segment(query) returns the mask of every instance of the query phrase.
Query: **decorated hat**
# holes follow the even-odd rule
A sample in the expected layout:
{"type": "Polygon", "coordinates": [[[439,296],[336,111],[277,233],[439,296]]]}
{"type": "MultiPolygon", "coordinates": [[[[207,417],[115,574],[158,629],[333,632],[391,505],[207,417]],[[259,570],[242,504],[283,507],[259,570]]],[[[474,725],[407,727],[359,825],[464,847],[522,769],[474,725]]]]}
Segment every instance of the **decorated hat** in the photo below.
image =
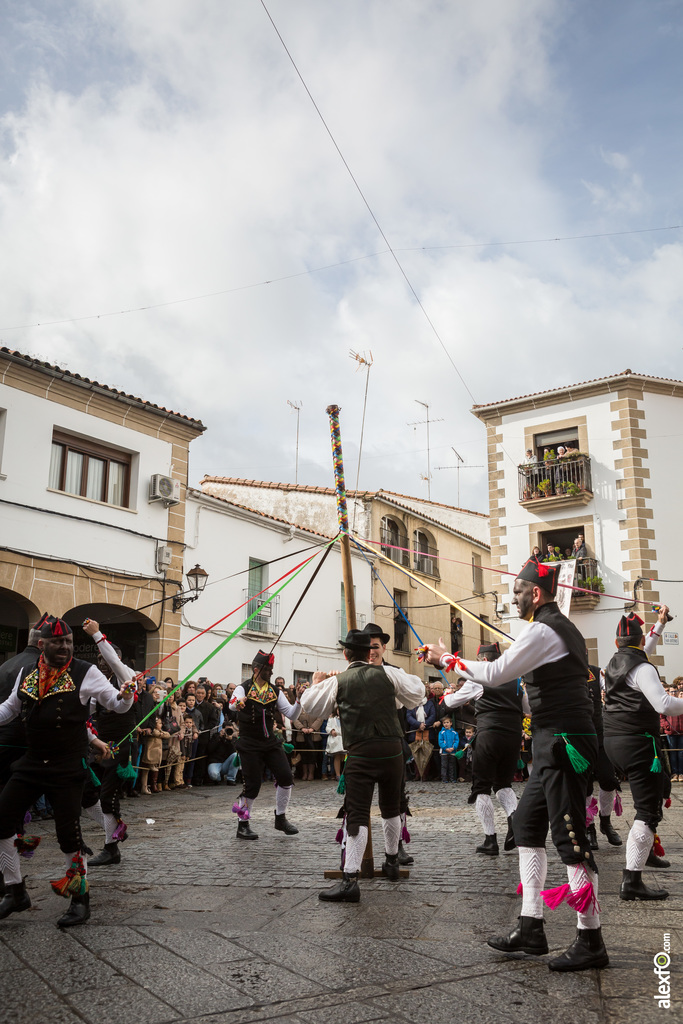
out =
{"type": "Polygon", "coordinates": [[[367,634],[372,638],[378,637],[384,645],[388,644],[390,639],[389,634],[385,633],[380,626],[374,623],[367,623],[362,632],[367,634]]]}
{"type": "Polygon", "coordinates": [[[498,641],[490,644],[480,644],[477,650],[477,656],[484,656],[489,661],[497,660],[501,655],[501,650],[498,641]]]}
{"type": "Polygon", "coordinates": [[[370,651],[371,647],[372,636],[364,630],[352,629],[348,631],[346,638],[339,641],[341,646],[347,648],[357,648],[370,651]]]}
{"type": "Polygon", "coordinates": [[[538,586],[553,597],[556,595],[558,583],[559,566],[553,566],[543,562],[539,562],[537,558],[532,557],[527,560],[516,578],[530,582],[534,585],[538,586]]]}
{"type": "Polygon", "coordinates": [[[274,664],[274,653],[267,653],[261,650],[259,650],[252,660],[252,667],[263,667],[265,666],[273,668],[274,664]]]}
{"type": "Polygon", "coordinates": [[[60,638],[72,634],[72,628],[65,620],[49,615],[45,615],[41,621],[40,630],[41,638],[46,639],[60,638]]]}
{"type": "Polygon", "coordinates": [[[639,641],[643,634],[642,627],[645,621],[636,614],[632,612],[627,616],[622,616],[618,624],[616,634],[617,638],[627,638],[639,641]]]}

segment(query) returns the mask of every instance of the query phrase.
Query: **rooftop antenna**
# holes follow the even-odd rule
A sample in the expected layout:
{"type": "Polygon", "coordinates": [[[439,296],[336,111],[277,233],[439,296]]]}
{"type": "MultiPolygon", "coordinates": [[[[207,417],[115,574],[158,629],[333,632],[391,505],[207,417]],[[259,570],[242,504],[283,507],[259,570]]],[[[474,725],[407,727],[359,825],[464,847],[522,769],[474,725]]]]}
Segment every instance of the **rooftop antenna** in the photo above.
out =
{"type": "Polygon", "coordinates": [[[447,466],[440,466],[434,467],[438,470],[457,468],[457,504],[460,508],[460,473],[461,465],[463,469],[476,468],[484,468],[483,465],[465,465],[463,459],[454,447],[451,445],[451,449],[454,453],[458,461],[455,465],[447,466]]]}
{"type": "Polygon", "coordinates": [[[443,422],[443,418],[433,419],[430,421],[429,412],[429,404],[416,399],[415,401],[426,409],[426,420],[422,421],[417,421],[407,424],[414,426],[421,425],[426,423],[427,443],[427,475],[421,475],[421,480],[426,480],[428,489],[428,500],[431,500],[431,479],[430,456],[430,435],[429,428],[430,422],[443,422]]]}
{"type": "Polygon", "coordinates": [[[302,401],[294,402],[287,400],[287,404],[296,412],[297,416],[296,441],[295,473],[295,485],[298,484],[298,471],[299,449],[299,435],[300,415],[300,411],[302,407],[302,401]]]}
{"type": "MultiPolygon", "coordinates": [[[[349,356],[357,362],[357,371],[366,366],[366,379],[362,420],[359,449],[355,490],[358,491],[364,432],[370,371],[374,361],[371,350],[368,357],[365,353],[357,353],[349,349],[349,356]]],[[[357,503],[354,498],[353,509],[352,531],[355,532],[355,524],[357,503]]]]}

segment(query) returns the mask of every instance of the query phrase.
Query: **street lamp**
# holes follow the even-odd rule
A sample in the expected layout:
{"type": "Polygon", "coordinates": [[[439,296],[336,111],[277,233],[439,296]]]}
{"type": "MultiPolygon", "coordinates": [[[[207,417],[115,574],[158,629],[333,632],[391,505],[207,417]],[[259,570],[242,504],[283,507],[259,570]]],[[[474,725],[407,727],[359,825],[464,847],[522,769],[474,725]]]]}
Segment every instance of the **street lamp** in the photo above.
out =
{"type": "Polygon", "coordinates": [[[172,604],[173,612],[179,611],[182,606],[197,599],[203,591],[206,585],[208,578],[208,573],[197,564],[194,568],[190,570],[185,574],[189,585],[189,590],[174,595],[172,604]]]}

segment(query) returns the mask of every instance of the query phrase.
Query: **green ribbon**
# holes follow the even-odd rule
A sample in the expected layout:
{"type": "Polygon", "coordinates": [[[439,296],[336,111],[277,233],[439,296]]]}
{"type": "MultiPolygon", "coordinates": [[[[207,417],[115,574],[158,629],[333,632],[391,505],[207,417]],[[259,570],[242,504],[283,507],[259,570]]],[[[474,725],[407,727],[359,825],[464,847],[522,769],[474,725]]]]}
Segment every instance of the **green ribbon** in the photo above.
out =
{"type": "MultiPolygon", "coordinates": [[[[567,755],[574,770],[577,774],[584,774],[591,766],[590,762],[584,758],[578,750],[569,742],[568,733],[553,734],[555,736],[563,738],[565,742],[567,755]]],[[[596,735],[594,734],[570,734],[573,735],[596,735]]]]}
{"type": "Polygon", "coordinates": [[[655,738],[652,734],[648,733],[643,734],[652,741],[654,753],[654,756],[652,764],[650,768],[650,772],[655,773],[661,773],[662,771],[661,761],[658,755],[655,738]]]}

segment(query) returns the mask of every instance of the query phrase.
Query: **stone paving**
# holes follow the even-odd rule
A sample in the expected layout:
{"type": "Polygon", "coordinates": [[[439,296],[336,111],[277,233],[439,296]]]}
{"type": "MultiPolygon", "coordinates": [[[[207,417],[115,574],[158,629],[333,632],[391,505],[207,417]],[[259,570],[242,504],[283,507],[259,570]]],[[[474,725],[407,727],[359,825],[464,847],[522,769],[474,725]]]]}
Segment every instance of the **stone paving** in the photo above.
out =
{"type": "MultiPolygon", "coordinates": [[[[237,842],[230,808],[237,790],[224,787],[203,788],[126,801],[123,810],[131,829],[120,866],[92,870],[92,919],[87,925],[62,934],[54,925],[67,903],[52,894],[47,881],[64,873],[51,821],[30,826],[45,838],[33,861],[24,861],[33,909],[0,922],[0,1018],[5,1024],[36,1019],[51,1024],[151,1024],[197,1022],[204,1024],[362,1024],[374,1021],[478,1024],[541,1020],[569,1024],[653,1021],[658,1015],[653,958],[671,936],[672,1013],[681,1016],[683,973],[679,968],[683,942],[683,785],[677,786],[660,833],[673,868],[646,872],[646,881],[670,888],[671,898],[659,904],[624,903],[617,897],[625,850],[602,843],[598,856],[604,934],[612,965],[606,970],[558,976],[547,969],[546,958],[507,959],[486,946],[486,936],[508,930],[519,912],[516,853],[488,859],[472,852],[481,835],[477,818],[466,802],[468,786],[431,783],[410,785],[414,865],[409,880],[394,883],[380,879],[364,881],[359,905],[324,905],[317,900],[324,868],[338,868],[339,849],[334,843],[340,799],[329,782],[298,783],[289,815],[302,831],[291,839],[273,830],[274,789],[264,785],[252,823],[261,836],[258,842],[237,842]]],[[[546,915],[551,954],[560,953],[574,937],[575,915],[564,907],[546,915]]],[[[565,870],[549,847],[549,887],[566,881],[565,870]]],[[[624,793],[624,817],[614,820],[624,839],[633,815],[628,792],[624,793]]],[[[102,846],[102,833],[85,818],[85,838],[96,851],[102,846]]],[[[379,817],[372,817],[377,867],[382,844],[379,817]]]]}

